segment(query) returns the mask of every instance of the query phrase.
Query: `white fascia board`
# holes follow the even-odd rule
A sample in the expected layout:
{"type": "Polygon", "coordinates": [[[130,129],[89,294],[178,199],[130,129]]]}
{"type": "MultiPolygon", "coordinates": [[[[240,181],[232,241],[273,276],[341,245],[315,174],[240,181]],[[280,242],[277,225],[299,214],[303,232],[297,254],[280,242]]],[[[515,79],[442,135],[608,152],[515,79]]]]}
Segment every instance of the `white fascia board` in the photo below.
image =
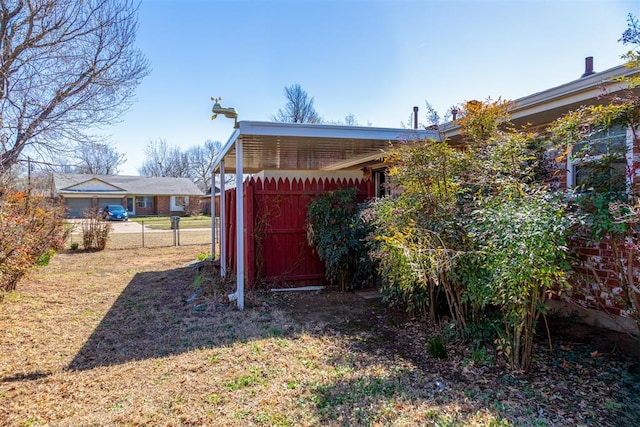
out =
{"type": "Polygon", "coordinates": [[[92,191],[90,190],[74,190],[73,187],[81,187],[87,183],[96,182],[96,181],[104,184],[108,186],[113,188],[115,190],[104,190],[107,191],[127,191],[127,190],[119,186],[113,184],[102,179],[95,177],[90,178],[73,184],[63,188],[59,191],[92,191]]]}
{"type": "Polygon", "coordinates": [[[515,107],[513,111],[512,117],[519,118],[518,112],[529,109],[537,105],[543,104],[547,104],[555,100],[565,99],[570,103],[576,99],[581,100],[589,99],[601,93],[600,88],[606,86],[608,87],[613,86],[617,83],[620,86],[615,91],[627,88],[628,84],[615,80],[616,77],[627,76],[639,73],[638,71],[624,66],[617,66],[599,73],[594,74],[553,88],[514,100],[515,107]],[[580,97],[581,93],[586,95],[580,97]]]}
{"type": "Polygon", "coordinates": [[[240,128],[234,130],[234,131],[230,137],[214,160],[213,165],[214,163],[214,170],[217,170],[219,165],[222,160],[231,150],[235,148],[235,142],[240,134],[240,128]]]}
{"type": "MultiPolygon", "coordinates": [[[[620,65],[598,73],[585,77],[539,92],[519,98],[513,101],[514,105],[511,115],[511,119],[517,119],[546,111],[553,108],[593,99],[602,93],[601,88],[605,87],[610,88],[618,83],[619,87],[613,92],[629,87],[626,83],[615,80],[616,77],[625,77],[638,74],[639,70],[630,68],[620,65]]],[[[460,132],[460,126],[452,121],[441,125],[441,131],[448,137],[456,135],[460,132]]]]}
{"type": "Polygon", "coordinates": [[[97,196],[95,197],[116,196],[127,196],[130,194],[125,192],[119,191],[106,191],[102,192],[88,191],[83,192],[75,191],[58,191],[57,194],[65,197],[66,198],[83,198],[92,197],[97,196]]]}
{"type": "Polygon", "coordinates": [[[271,122],[248,121],[239,121],[239,127],[240,135],[255,135],[309,138],[364,139],[397,141],[395,140],[410,139],[438,138],[437,132],[424,130],[350,126],[336,125],[308,124],[271,122]]]}

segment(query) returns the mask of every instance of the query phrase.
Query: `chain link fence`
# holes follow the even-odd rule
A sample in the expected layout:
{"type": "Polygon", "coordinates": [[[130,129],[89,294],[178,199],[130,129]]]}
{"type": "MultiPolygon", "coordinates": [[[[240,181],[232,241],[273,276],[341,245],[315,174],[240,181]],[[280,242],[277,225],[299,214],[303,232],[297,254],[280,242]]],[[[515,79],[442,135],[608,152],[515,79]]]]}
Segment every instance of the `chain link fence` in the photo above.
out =
{"type": "MultiPolygon", "coordinates": [[[[114,223],[107,242],[106,249],[129,249],[145,247],[151,248],[156,247],[199,245],[211,245],[212,239],[212,232],[211,228],[192,229],[182,229],[178,228],[169,230],[160,230],[150,229],[139,224],[129,222],[128,224],[118,223],[114,223]]],[[[72,246],[75,242],[81,250],[82,248],[82,228],[77,224],[67,240],[67,247],[72,246]]]]}

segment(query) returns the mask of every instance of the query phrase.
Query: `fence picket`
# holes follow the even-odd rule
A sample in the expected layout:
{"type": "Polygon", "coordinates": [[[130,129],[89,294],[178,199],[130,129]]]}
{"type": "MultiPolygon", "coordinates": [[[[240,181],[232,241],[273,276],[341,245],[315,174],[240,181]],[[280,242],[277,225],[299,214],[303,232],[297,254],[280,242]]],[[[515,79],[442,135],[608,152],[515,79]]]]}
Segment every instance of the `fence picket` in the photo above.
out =
{"type": "MultiPolygon", "coordinates": [[[[259,281],[270,282],[279,282],[278,286],[282,286],[320,283],[324,281],[324,265],[315,252],[306,242],[305,223],[309,202],[326,192],[349,186],[358,188],[359,200],[364,200],[371,197],[373,189],[370,180],[323,178],[264,178],[249,179],[245,184],[245,253],[247,280],[246,286],[250,289],[259,281]]],[[[235,189],[229,189],[227,193],[225,209],[227,213],[227,251],[230,268],[235,270],[237,261],[236,252],[237,244],[235,232],[235,189]]]]}

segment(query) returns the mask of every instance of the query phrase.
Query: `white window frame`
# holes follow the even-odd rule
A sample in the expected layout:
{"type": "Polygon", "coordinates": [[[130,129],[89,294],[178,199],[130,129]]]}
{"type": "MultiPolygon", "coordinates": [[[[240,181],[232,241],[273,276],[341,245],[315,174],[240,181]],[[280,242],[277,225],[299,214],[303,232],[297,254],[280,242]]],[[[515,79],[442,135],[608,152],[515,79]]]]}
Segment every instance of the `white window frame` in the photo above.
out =
{"type": "MultiPolygon", "coordinates": [[[[573,144],[569,148],[569,154],[567,157],[567,188],[575,188],[577,185],[577,168],[580,164],[580,162],[573,159],[573,144]]],[[[627,125],[625,136],[625,154],[626,168],[627,172],[633,163],[633,133],[631,127],[627,125]]],[[[625,173],[626,192],[630,192],[633,184],[633,178],[629,173],[625,173]]],[[[594,160],[596,160],[601,156],[593,156],[594,160]]]]}
{"type": "Polygon", "coordinates": [[[170,201],[170,210],[173,211],[185,211],[187,208],[189,204],[189,197],[187,196],[171,196],[170,201]],[[179,202],[181,199],[182,203],[180,205],[179,202]]]}
{"type": "Polygon", "coordinates": [[[374,169],[372,172],[372,176],[374,184],[374,195],[379,198],[383,197],[389,193],[388,185],[387,183],[388,179],[387,170],[386,168],[382,168],[378,169],[374,169]]]}
{"type": "Polygon", "coordinates": [[[154,197],[152,196],[135,196],[135,200],[134,207],[136,207],[142,209],[146,209],[153,208],[154,206],[154,197]],[[142,207],[139,203],[139,201],[144,201],[144,205],[142,207]]]}

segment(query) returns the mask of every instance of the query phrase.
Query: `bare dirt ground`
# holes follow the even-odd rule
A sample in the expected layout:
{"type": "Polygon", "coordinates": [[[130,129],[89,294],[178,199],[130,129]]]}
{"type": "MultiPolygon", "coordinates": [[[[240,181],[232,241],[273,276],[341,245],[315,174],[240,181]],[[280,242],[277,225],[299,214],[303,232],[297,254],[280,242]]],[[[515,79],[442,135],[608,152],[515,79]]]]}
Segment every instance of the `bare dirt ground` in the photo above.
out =
{"type": "Polygon", "coordinates": [[[552,331],[576,329],[572,335],[553,333],[553,351],[549,350],[543,335],[535,350],[534,368],[527,374],[510,372],[492,346],[479,346],[448,339],[446,360],[430,356],[427,345],[434,334],[443,332],[388,308],[370,293],[321,292],[276,294],[265,292],[248,292],[246,310],[241,313],[224,300],[231,286],[213,279],[214,267],[189,265],[209,246],[198,246],[63,253],[53,258],[50,265],[37,270],[0,304],[0,426],[212,425],[330,425],[527,425],[634,426],[640,423],[640,370],[638,357],[619,344],[626,338],[581,327],[565,321],[552,325],[552,331]]]}

